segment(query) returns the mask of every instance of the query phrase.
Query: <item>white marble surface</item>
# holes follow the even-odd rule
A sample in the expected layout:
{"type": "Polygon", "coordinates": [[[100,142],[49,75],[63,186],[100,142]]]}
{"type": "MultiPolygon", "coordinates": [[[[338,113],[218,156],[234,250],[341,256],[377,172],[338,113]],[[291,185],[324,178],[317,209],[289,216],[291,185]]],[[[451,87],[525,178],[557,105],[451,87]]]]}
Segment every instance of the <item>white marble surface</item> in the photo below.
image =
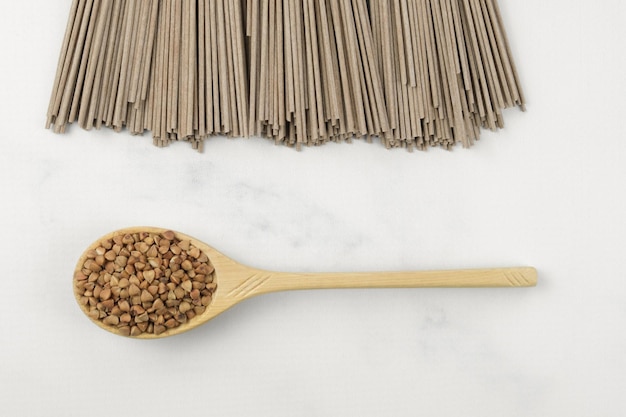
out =
{"type": "Polygon", "coordinates": [[[529,101],[529,112],[507,111],[507,129],[497,134],[487,133],[472,151],[412,153],[385,150],[376,144],[332,145],[298,152],[257,139],[242,140],[212,139],[201,154],[182,144],[163,150],[153,148],[150,140],[107,132],[89,133],[75,129],[61,137],[42,129],[69,1],[0,2],[0,47],[2,51],[0,160],[2,284],[0,311],[0,414],[4,416],[183,416],[483,416],[623,416],[626,412],[626,263],[624,239],[626,232],[626,139],[623,127],[626,91],[624,50],[626,7],[620,2],[500,1],[529,101]],[[541,283],[532,290],[344,290],[273,294],[246,301],[196,331],[162,341],[134,341],[110,335],[89,322],[75,304],[71,288],[72,269],[83,248],[104,233],[138,223],[167,227],[194,235],[242,262],[269,269],[303,271],[393,270],[522,265],[537,266],[541,283]]]}

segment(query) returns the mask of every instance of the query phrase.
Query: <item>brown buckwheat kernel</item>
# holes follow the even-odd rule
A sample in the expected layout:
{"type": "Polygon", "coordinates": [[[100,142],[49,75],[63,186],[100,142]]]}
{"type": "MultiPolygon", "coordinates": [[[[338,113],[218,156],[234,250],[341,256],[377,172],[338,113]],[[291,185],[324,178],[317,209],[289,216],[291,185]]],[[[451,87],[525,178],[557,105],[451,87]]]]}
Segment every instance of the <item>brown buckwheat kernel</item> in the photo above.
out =
{"type": "Polygon", "coordinates": [[[118,235],[100,242],[94,250],[89,252],[85,261],[75,277],[75,291],[89,317],[115,329],[122,335],[136,337],[144,333],[159,334],[179,326],[204,311],[210,303],[217,287],[214,281],[214,269],[207,256],[190,242],[178,240],[174,232],[168,231],[158,234],[144,232],[118,235]]]}

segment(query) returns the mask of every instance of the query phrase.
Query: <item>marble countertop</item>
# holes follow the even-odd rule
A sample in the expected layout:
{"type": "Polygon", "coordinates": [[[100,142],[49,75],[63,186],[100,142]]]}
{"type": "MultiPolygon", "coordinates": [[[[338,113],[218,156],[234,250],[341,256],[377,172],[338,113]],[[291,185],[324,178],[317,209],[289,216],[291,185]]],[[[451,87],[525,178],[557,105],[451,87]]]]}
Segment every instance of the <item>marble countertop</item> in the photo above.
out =
{"type": "Polygon", "coordinates": [[[211,138],[201,154],[181,143],[162,150],[152,146],[151,139],[110,132],[86,132],[73,127],[67,135],[57,135],[43,129],[47,101],[67,11],[66,1],[36,2],[37,14],[27,3],[3,2],[0,8],[3,53],[0,158],[2,286],[4,296],[0,308],[0,414],[8,416],[130,415],[241,416],[529,416],[623,416],[626,411],[626,258],[624,254],[626,230],[626,140],[620,121],[625,116],[626,60],[617,52],[626,36],[624,5],[614,4],[615,14],[591,2],[500,2],[528,99],[528,112],[506,111],[506,129],[497,133],[486,132],[472,150],[408,152],[360,142],[294,150],[259,139],[211,138]],[[470,268],[530,265],[539,269],[539,286],[527,289],[329,290],[277,293],[248,300],[192,332],[155,342],[131,340],[105,333],[85,318],[74,301],[71,284],[73,267],[83,249],[104,233],[137,224],[172,228],[201,239],[244,264],[273,270],[315,272],[470,268]]]}

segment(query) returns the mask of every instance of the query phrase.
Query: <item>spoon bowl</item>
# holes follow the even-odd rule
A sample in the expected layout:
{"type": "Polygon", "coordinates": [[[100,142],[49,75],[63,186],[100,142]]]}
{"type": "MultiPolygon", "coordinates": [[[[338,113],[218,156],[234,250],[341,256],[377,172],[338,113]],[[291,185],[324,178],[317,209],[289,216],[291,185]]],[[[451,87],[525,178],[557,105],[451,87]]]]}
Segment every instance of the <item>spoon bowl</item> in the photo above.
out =
{"type": "MultiPolygon", "coordinates": [[[[78,261],[74,276],[74,284],[76,300],[85,314],[96,324],[106,330],[119,335],[128,336],[118,325],[104,322],[101,317],[93,317],[88,298],[78,290],[81,281],[86,280],[85,265],[93,256],[94,251],[104,243],[120,236],[147,234],[163,236],[164,234],[173,235],[177,241],[188,242],[206,255],[214,269],[210,285],[213,289],[210,302],[203,311],[188,320],[186,318],[176,327],[166,329],[158,334],[143,332],[131,337],[143,339],[152,339],[173,336],[193,329],[212,319],[233,306],[249,298],[259,295],[279,291],[313,289],[364,288],[442,288],[531,287],[537,284],[537,271],[531,267],[499,268],[433,271],[385,272],[332,273],[296,273],[268,271],[247,266],[239,263],[199,240],[182,233],[154,227],[132,227],[110,233],[100,238],[87,248],[78,261]]],[[[92,295],[92,305],[102,300],[92,295]]],[[[107,293],[107,297],[116,297],[107,293]]]]}

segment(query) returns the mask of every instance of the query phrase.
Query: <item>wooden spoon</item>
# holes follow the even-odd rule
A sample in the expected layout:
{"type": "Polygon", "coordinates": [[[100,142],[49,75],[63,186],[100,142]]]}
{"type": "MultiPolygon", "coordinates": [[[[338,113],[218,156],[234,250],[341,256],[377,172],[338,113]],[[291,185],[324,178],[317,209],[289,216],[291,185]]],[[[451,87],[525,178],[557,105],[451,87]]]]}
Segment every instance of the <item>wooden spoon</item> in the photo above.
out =
{"type": "MultiPolygon", "coordinates": [[[[199,326],[240,302],[257,295],[280,291],[295,290],[353,288],[396,288],[455,287],[459,288],[494,287],[531,287],[537,284],[537,271],[531,267],[476,269],[440,271],[382,272],[335,273],[291,273],[267,271],[240,264],[208,245],[192,237],[178,232],[174,232],[175,237],[181,240],[187,240],[206,254],[214,267],[214,281],[217,285],[212,301],[203,313],[194,317],[186,323],[157,335],[149,333],[143,333],[136,338],[152,339],[171,336],[185,332],[199,326]]],[[[83,253],[76,266],[75,277],[79,275],[88,257],[88,253],[93,251],[104,241],[119,235],[145,232],[155,234],[162,234],[168,230],[154,227],[134,227],[113,232],[97,240],[83,253]]],[[[75,296],[84,313],[97,325],[115,334],[122,335],[116,327],[108,325],[89,316],[89,309],[80,302],[80,294],[75,289],[75,296]]]]}

